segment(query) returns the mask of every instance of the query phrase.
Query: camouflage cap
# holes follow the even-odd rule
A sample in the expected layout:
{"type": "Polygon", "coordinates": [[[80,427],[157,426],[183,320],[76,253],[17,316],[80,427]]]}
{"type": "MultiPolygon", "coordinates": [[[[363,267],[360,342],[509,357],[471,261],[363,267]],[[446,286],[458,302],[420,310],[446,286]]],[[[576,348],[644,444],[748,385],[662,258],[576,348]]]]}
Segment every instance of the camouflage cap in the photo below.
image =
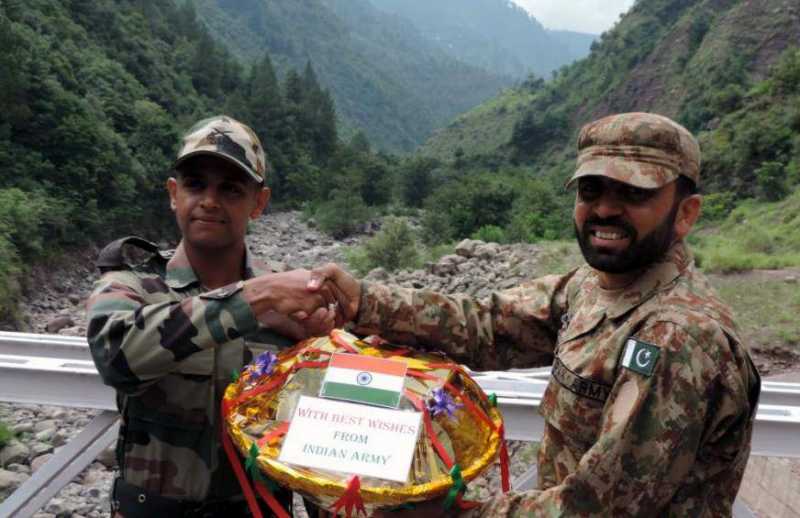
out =
{"type": "Polygon", "coordinates": [[[182,145],[173,167],[177,168],[182,163],[193,156],[206,155],[216,156],[228,161],[244,170],[256,183],[264,183],[266,172],[266,160],[264,151],[259,139],[253,130],[244,124],[228,116],[222,115],[202,120],[192,126],[182,138],[182,145]]]}
{"type": "Polygon", "coordinates": [[[586,176],[605,176],[637,187],[649,189],[661,187],[683,175],[699,186],[700,150],[697,141],[691,133],[682,126],[663,116],[649,113],[634,112],[608,116],[588,124],[582,128],[578,140],[577,170],[567,184],[571,185],[579,178],[586,176]]]}

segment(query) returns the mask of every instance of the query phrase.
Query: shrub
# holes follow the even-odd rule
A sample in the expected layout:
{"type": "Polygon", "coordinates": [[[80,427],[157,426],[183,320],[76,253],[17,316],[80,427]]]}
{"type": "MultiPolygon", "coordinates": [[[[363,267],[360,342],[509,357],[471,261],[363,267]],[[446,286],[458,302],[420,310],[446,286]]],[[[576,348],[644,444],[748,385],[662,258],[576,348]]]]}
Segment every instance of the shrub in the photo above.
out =
{"type": "Polygon", "coordinates": [[[439,162],[433,159],[427,158],[415,158],[407,161],[399,171],[398,184],[400,198],[404,204],[413,207],[421,207],[425,199],[430,195],[433,184],[433,171],[440,166],[439,162]]]}
{"type": "Polygon", "coordinates": [[[3,234],[0,234],[0,322],[10,322],[16,320],[16,305],[20,292],[20,288],[17,280],[21,272],[21,268],[19,259],[16,248],[13,245],[3,234]]]}
{"type": "Polygon", "coordinates": [[[511,213],[511,221],[507,228],[507,239],[512,242],[527,242],[532,243],[544,240],[551,240],[571,237],[572,229],[570,210],[571,205],[566,196],[558,194],[552,186],[540,179],[534,179],[525,182],[521,188],[522,194],[515,200],[511,213]]]}
{"type": "Polygon", "coordinates": [[[484,225],[470,237],[473,239],[480,240],[486,242],[504,243],[507,242],[506,233],[503,229],[495,225],[484,225]]]}
{"type": "Polygon", "coordinates": [[[4,235],[19,252],[20,256],[25,259],[31,258],[42,251],[44,235],[43,228],[46,222],[47,210],[56,211],[57,207],[48,207],[48,201],[45,197],[25,192],[16,188],[8,189],[0,189],[0,234],[4,235]]]}
{"type": "Polygon", "coordinates": [[[508,223],[510,210],[516,196],[515,189],[503,178],[499,178],[489,174],[478,174],[473,176],[469,176],[447,184],[435,192],[426,203],[426,209],[430,212],[437,212],[445,214],[447,219],[447,225],[439,225],[443,228],[448,226],[452,229],[454,238],[463,238],[471,235],[483,226],[488,225],[503,227],[508,223]]]}
{"type": "Polygon", "coordinates": [[[421,235],[422,241],[427,245],[436,245],[452,241],[456,236],[455,230],[450,223],[449,217],[445,212],[436,210],[431,207],[425,211],[421,219],[422,230],[421,235]]]}
{"type": "Polygon", "coordinates": [[[767,201],[777,201],[784,198],[789,192],[789,188],[786,179],[786,174],[782,163],[774,161],[769,161],[763,163],[755,172],[760,196],[767,201]]]}
{"type": "Polygon", "coordinates": [[[747,252],[753,253],[770,254],[775,252],[776,244],[775,238],[768,233],[764,228],[753,225],[744,225],[741,229],[737,230],[736,239],[741,245],[743,250],[747,252]]]}
{"type": "Polygon", "coordinates": [[[788,94],[797,92],[798,86],[800,83],[800,49],[794,48],[786,50],[771,71],[772,81],[773,88],[776,94],[788,94]]]}
{"type": "Polygon", "coordinates": [[[0,189],[0,321],[15,321],[17,316],[16,305],[20,292],[19,278],[24,272],[24,265],[42,254],[45,248],[45,239],[52,237],[59,225],[52,222],[61,211],[58,203],[40,195],[25,192],[16,188],[0,189]]]}
{"type": "Polygon", "coordinates": [[[0,422],[0,449],[6,445],[13,438],[14,434],[4,423],[0,422]]]}
{"type": "Polygon", "coordinates": [[[420,257],[415,241],[412,229],[404,219],[390,217],[385,220],[383,227],[372,239],[365,243],[364,248],[366,258],[370,269],[377,267],[382,267],[390,271],[406,268],[412,268],[419,265],[420,257]]]}
{"type": "Polygon", "coordinates": [[[704,196],[702,210],[702,216],[704,220],[713,221],[718,221],[722,220],[728,216],[735,206],[736,199],[734,193],[730,192],[718,192],[704,196]]]}
{"type": "Polygon", "coordinates": [[[370,211],[359,196],[351,191],[343,190],[334,191],[330,200],[320,203],[314,215],[320,229],[336,238],[341,238],[353,234],[370,218],[370,211]]]}

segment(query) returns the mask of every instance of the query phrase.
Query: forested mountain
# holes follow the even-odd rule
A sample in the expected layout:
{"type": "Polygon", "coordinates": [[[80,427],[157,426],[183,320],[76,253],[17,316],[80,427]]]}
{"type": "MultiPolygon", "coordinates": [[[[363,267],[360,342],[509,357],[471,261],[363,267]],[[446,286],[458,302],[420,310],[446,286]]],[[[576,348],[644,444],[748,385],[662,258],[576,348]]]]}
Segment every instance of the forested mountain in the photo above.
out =
{"type": "Polygon", "coordinates": [[[425,37],[409,22],[376,9],[366,0],[196,0],[197,11],[213,34],[233,52],[246,61],[257,59],[266,51],[270,53],[279,72],[300,67],[311,61],[322,85],[330,89],[341,119],[349,129],[364,131],[372,143],[380,148],[397,151],[409,151],[418,145],[436,128],[445,124],[455,116],[487,99],[512,82],[510,77],[502,77],[454,59],[425,37]]]}
{"type": "Polygon", "coordinates": [[[251,66],[243,66],[215,41],[197,19],[192,4],[176,4],[170,0],[5,0],[0,3],[0,179],[0,322],[10,318],[27,264],[58,254],[69,246],[103,241],[131,232],[164,239],[172,233],[172,217],[168,212],[164,184],[182,131],[201,118],[225,112],[249,123],[262,137],[271,167],[268,180],[279,203],[288,204],[329,197],[335,185],[344,184],[370,204],[387,199],[385,193],[371,193],[382,186],[386,160],[374,156],[363,136],[355,139],[352,147],[339,141],[333,100],[319,84],[312,66],[286,72],[284,81],[278,81],[269,56],[264,54],[251,66]]]}
{"type": "Polygon", "coordinates": [[[446,52],[464,62],[479,66],[500,75],[509,75],[518,79],[524,78],[533,73],[540,77],[549,77],[552,71],[586,55],[595,36],[571,31],[548,31],[522,8],[508,0],[370,0],[376,7],[412,21],[426,37],[439,43],[446,52]]]}
{"type": "Polygon", "coordinates": [[[423,147],[423,154],[450,159],[456,151],[466,155],[482,155],[484,161],[532,164],[535,169],[563,173],[571,167],[576,131],[584,123],[610,113],[628,111],[652,111],[673,117],[699,135],[704,154],[703,176],[707,192],[729,193],[733,196],[775,196],[766,192],[786,191],[800,180],[798,169],[800,141],[800,4],[791,0],[639,0],[614,28],[602,35],[587,58],[560,70],[552,82],[529,81],[463,116],[435,136],[423,147]]]}

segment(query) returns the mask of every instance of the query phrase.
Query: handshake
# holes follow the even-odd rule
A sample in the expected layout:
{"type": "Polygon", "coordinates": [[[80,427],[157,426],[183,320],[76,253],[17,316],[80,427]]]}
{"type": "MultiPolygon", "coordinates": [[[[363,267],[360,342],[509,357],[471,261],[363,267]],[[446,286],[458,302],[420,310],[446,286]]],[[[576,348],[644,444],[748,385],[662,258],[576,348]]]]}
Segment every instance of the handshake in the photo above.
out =
{"type": "Polygon", "coordinates": [[[358,312],[361,293],[360,283],[336,264],[330,263],[313,270],[294,270],[280,273],[264,274],[245,281],[242,293],[257,318],[262,325],[295,340],[301,340],[309,337],[327,335],[334,327],[340,327],[355,318],[358,312]]]}

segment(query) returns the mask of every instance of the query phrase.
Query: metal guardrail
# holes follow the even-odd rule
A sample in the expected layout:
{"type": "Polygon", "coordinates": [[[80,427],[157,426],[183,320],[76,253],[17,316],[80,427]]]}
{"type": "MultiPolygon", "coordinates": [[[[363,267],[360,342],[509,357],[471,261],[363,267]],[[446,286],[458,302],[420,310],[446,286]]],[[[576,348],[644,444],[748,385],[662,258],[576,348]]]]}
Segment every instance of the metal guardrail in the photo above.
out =
{"type": "MultiPolygon", "coordinates": [[[[88,346],[82,337],[0,332],[0,401],[29,404],[39,404],[104,410],[74,439],[56,454],[13,494],[0,505],[0,517],[28,517],[41,507],[112,442],[117,432],[115,393],[110,387],[103,385],[92,361],[88,346]]],[[[549,378],[549,368],[496,372],[472,372],[473,376],[486,392],[494,392],[505,421],[507,439],[526,441],[538,440],[543,433],[544,421],[537,410],[549,378]]],[[[752,447],[752,455],[800,458],[800,383],[765,382],[762,387],[762,395],[757,414],[752,447]]]]}

